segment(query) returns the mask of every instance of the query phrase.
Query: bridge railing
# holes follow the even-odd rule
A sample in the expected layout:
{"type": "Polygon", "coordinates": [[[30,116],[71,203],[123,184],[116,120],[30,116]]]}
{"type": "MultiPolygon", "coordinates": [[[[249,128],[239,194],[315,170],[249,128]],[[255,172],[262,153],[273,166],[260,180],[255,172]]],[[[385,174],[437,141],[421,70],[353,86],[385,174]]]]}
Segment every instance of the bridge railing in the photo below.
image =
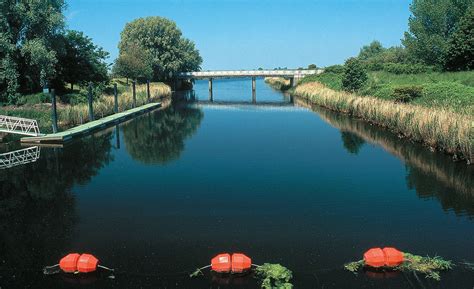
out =
{"type": "Polygon", "coordinates": [[[212,71],[183,72],[178,73],[178,77],[184,78],[203,77],[201,78],[214,77],[242,77],[246,76],[251,77],[257,77],[261,76],[266,77],[275,76],[298,77],[309,75],[322,73],[322,70],[317,69],[315,70],[234,70],[212,71]]]}
{"type": "Polygon", "coordinates": [[[10,116],[0,115],[0,132],[3,132],[16,134],[32,136],[36,136],[40,135],[40,132],[38,124],[36,120],[29,119],[10,116]]]}

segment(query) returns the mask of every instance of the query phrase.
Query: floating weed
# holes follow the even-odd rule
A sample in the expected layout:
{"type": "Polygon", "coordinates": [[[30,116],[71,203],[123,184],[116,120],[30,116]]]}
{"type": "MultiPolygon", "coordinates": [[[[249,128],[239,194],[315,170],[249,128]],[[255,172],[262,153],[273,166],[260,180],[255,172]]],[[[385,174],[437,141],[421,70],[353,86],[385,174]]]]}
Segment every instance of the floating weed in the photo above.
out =
{"type": "Polygon", "coordinates": [[[465,261],[464,261],[459,264],[463,265],[466,269],[474,271],[474,263],[465,261]]]}
{"type": "MultiPolygon", "coordinates": [[[[415,273],[420,273],[425,274],[426,278],[430,278],[438,281],[440,280],[440,276],[439,272],[452,269],[454,265],[451,261],[445,260],[441,257],[437,256],[433,257],[426,257],[415,255],[408,253],[404,253],[404,262],[398,266],[391,269],[415,273]]],[[[358,260],[360,261],[351,262],[344,265],[344,268],[349,271],[355,273],[362,267],[365,266],[364,260],[358,260]]],[[[464,264],[469,264],[474,267],[474,264],[465,262],[464,264]]]]}
{"type": "Polygon", "coordinates": [[[192,273],[188,276],[190,276],[190,278],[194,278],[200,276],[200,275],[204,275],[201,269],[202,268],[199,268],[197,269],[192,273]]]}
{"type": "Polygon", "coordinates": [[[445,260],[439,256],[431,257],[424,257],[408,253],[404,253],[405,262],[397,267],[400,270],[404,271],[419,272],[425,274],[427,278],[431,278],[439,281],[440,279],[439,271],[443,271],[452,269],[454,265],[451,261],[445,260]]]}
{"type": "Polygon", "coordinates": [[[356,273],[360,268],[364,266],[364,260],[359,260],[359,261],[347,263],[344,266],[345,269],[351,272],[356,273]]]}
{"type": "Polygon", "coordinates": [[[259,266],[255,269],[256,276],[262,280],[261,287],[265,289],[292,289],[293,285],[289,282],[292,278],[292,272],[285,267],[279,264],[274,264],[264,263],[263,265],[259,266]]]}

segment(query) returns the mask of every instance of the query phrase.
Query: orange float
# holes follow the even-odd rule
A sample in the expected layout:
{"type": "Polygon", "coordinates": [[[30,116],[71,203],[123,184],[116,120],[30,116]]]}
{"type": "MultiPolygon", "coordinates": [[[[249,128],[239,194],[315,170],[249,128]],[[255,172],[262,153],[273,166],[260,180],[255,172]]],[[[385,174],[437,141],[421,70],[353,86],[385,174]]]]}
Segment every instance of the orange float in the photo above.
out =
{"type": "Polygon", "coordinates": [[[242,273],[246,271],[250,270],[252,262],[251,260],[252,259],[247,256],[241,253],[234,253],[232,256],[232,272],[235,273],[242,273]]]}
{"type": "Polygon", "coordinates": [[[378,248],[372,248],[368,250],[368,251],[364,253],[364,261],[366,265],[377,268],[385,266],[388,267],[396,267],[404,262],[404,257],[402,252],[392,247],[385,247],[384,249],[378,248]]]}
{"type": "Polygon", "coordinates": [[[221,253],[223,254],[219,254],[213,258],[212,257],[211,264],[211,270],[212,270],[219,273],[228,273],[231,271],[232,267],[231,259],[231,255],[227,253],[221,253]]]}
{"type": "Polygon", "coordinates": [[[73,273],[77,271],[77,262],[80,256],[80,254],[76,253],[72,253],[67,255],[60,260],[59,265],[61,270],[67,273],[73,273]]]}
{"type": "Polygon", "coordinates": [[[404,262],[404,257],[402,252],[394,248],[390,247],[385,247],[383,250],[385,257],[385,266],[392,267],[398,266],[404,262]]]}
{"type": "Polygon", "coordinates": [[[385,255],[382,249],[380,248],[372,248],[365,252],[364,255],[364,261],[366,265],[377,268],[377,267],[381,267],[385,265],[385,255]]]}
{"type": "Polygon", "coordinates": [[[82,273],[88,273],[96,271],[99,260],[94,256],[90,254],[82,254],[79,258],[77,262],[77,271],[81,272],[82,273]]]}

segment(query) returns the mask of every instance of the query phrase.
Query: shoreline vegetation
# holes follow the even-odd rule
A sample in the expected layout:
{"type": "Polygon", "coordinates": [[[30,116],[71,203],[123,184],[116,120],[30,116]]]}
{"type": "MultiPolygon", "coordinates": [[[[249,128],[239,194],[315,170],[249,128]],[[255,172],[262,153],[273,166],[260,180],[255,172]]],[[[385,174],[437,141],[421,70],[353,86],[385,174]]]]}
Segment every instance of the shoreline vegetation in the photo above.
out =
{"type": "MultiPolygon", "coordinates": [[[[51,117],[52,111],[50,102],[40,102],[28,104],[0,107],[0,114],[5,115],[36,119],[40,127],[42,133],[52,133],[52,122],[51,117]]],[[[61,95],[57,99],[58,127],[59,131],[89,122],[88,109],[88,104],[83,102],[75,104],[70,104],[60,101],[61,95]]],[[[109,86],[93,102],[93,108],[95,119],[99,119],[114,114],[114,99],[112,86],[109,86]]],[[[132,108],[133,104],[132,85],[127,85],[121,80],[115,80],[110,83],[117,83],[118,91],[118,110],[121,112],[132,108]]],[[[161,100],[171,96],[171,86],[160,82],[152,82],[150,85],[150,102],[161,100]]],[[[147,97],[146,84],[136,84],[136,106],[138,107],[148,103],[147,97]]]]}
{"type": "Polygon", "coordinates": [[[434,107],[428,107],[406,103],[398,103],[369,96],[362,96],[352,93],[334,90],[319,82],[308,82],[300,84],[290,92],[295,96],[303,98],[315,105],[346,114],[386,128],[402,137],[425,144],[433,150],[440,150],[452,155],[454,159],[465,159],[469,165],[474,161],[473,156],[473,132],[474,116],[470,114],[458,113],[446,108],[434,107]]]}
{"type": "Polygon", "coordinates": [[[288,90],[291,86],[291,84],[289,79],[287,79],[280,77],[266,77],[264,80],[269,86],[277,90],[283,90],[281,91],[288,90]]]}

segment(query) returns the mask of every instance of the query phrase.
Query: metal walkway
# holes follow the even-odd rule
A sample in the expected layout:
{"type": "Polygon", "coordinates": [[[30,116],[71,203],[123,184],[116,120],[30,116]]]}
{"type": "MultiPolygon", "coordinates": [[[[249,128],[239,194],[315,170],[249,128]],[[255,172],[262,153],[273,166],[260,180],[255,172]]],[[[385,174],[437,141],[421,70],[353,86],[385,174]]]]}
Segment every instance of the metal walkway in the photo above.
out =
{"type": "Polygon", "coordinates": [[[40,158],[40,148],[37,146],[36,146],[18,150],[2,154],[0,154],[0,169],[4,169],[13,167],[29,163],[34,162],[40,158]]]}
{"type": "Polygon", "coordinates": [[[15,134],[30,136],[37,136],[41,135],[37,121],[29,119],[9,116],[0,115],[0,132],[15,134]]]}

